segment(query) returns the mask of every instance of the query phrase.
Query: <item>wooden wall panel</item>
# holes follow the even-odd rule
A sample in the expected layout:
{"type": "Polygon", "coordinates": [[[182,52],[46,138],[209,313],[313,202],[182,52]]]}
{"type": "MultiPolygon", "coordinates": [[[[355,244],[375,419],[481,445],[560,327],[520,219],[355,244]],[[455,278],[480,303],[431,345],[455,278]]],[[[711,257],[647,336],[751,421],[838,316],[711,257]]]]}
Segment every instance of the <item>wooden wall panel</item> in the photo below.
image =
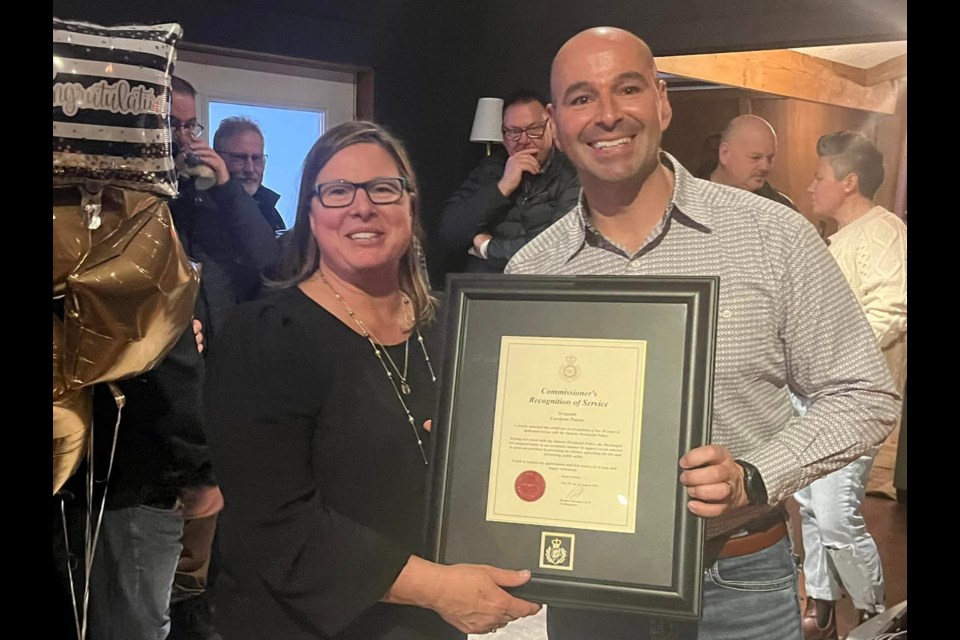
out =
{"type": "Polygon", "coordinates": [[[662,148],[675,156],[688,170],[695,173],[701,161],[701,150],[705,139],[711,134],[721,131],[729,120],[739,115],[739,101],[737,93],[718,90],[680,91],[670,94],[673,116],[672,123],[665,133],[662,142],[662,148]]]}
{"type": "Polygon", "coordinates": [[[876,144],[884,156],[885,179],[875,198],[877,203],[902,216],[904,211],[898,210],[897,195],[899,185],[905,192],[906,186],[906,151],[907,129],[906,109],[907,95],[905,80],[900,93],[896,117],[881,118],[878,122],[876,144]]]}

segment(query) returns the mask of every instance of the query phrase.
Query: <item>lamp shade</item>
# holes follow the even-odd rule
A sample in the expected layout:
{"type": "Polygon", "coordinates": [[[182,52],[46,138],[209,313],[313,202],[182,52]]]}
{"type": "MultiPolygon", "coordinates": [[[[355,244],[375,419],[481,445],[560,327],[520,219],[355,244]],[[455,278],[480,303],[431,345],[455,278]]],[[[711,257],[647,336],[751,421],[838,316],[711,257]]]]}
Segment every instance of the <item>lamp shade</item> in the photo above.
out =
{"type": "Polygon", "coordinates": [[[502,115],[503,99],[484,97],[479,99],[470,136],[470,142],[491,142],[502,143],[502,115]]]}

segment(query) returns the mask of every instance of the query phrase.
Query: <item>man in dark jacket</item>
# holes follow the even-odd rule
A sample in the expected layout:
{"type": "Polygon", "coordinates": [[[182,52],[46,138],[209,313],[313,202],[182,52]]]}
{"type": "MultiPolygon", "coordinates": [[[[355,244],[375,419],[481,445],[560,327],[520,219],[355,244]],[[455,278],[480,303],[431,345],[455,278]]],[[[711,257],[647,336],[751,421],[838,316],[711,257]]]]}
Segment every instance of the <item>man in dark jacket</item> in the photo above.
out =
{"type": "MultiPolygon", "coordinates": [[[[213,148],[224,160],[232,178],[238,180],[246,193],[254,199],[263,217],[277,235],[286,229],[285,222],[276,207],[280,194],[264,186],[263,179],[267,156],[264,152],[265,140],[262,131],[256,122],[242,115],[223,119],[213,137],[213,148]]],[[[254,265],[246,264],[238,257],[234,267],[233,280],[238,302],[258,298],[261,282],[261,271],[254,265]]]]}
{"type": "Polygon", "coordinates": [[[217,330],[230,310],[238,303],[250,299],[249,291],[237,285],[238,275],[246,276],[249,270],[259,274],[276,263],[279,250],[272,221],[263,215],[256,201],[249,195],[241,176],[232,174],[225,158],[198,137],[204,128],[197,124],[195,89],[180,78],[173,77],[172,86],[171,124],[174,138],[181,148],[194,153],[199,161],[214,170],[217,184],[205,190],[198,189],[195,180],[181,180],[179,196],[170,203],[171,212],[186,253],[202,266],[200,299],[198,303],[198,316],[203,323],[206,346],[212,348],[217,330]]]}
{"type": "Polygon", "coordinates": [[[263,181],[267,157],[264,152],[265,140],[263,133],[258,124],[251,119],[243,116],[236,116],[223,119],[213,137],[213,148],[224,160],[231,176],[239,180],[243,188],[256,202],[264,218],[277,233],[286,229],[284,221],[276,207],[280,194],[264,186],[263,181]]]}
{"type": "Polygon", "coordinates": [[[446,252],[468,252],[467,272],[502,272],[506,264],[519,249],[575,206],[580,188],[576,173],[565,156],[554,147],[545,100],[535,92],[522,90],[505,99],[503,110],[503,137],[507,156],[495,156],[484,158],[455,193],[446,201],[440,223],[440,238],[446,252]]]}

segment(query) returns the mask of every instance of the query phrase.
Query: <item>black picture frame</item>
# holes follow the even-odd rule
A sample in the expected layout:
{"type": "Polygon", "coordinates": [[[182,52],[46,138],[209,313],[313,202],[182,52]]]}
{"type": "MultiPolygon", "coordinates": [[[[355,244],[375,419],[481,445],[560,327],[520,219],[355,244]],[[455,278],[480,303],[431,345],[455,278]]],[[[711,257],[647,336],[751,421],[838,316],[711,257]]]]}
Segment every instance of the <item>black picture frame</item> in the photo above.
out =
{"type": "MultiPolygon", "coordinates": [[[[444,298],[445,344],[438,411],[434,424],[432,444],[432,473],[427,534],[427,556],[444,565],[466,562],[533,571],[532,580],[511,592],[519,597],[548,605],[646,614],[682,619],[698,619],[701,611],[704,523],[685,508],[688,497],[679,480],[678,460],[686,451],[709,442],[710,433],[719,277],[520,276],[516,275],[450,274],[444,298]],[[578,563],[573,571],[554,571],[540,568],[538,561],[544,538],[544,526],[490,521],[485,518],[496,399],[501,336],[519,336],[645,340],[648,345],[637,494],[636,532],[631,534],[573,529],[578,563]]],[[[562,526],[549,529],[564,534],[562,526]]]]}

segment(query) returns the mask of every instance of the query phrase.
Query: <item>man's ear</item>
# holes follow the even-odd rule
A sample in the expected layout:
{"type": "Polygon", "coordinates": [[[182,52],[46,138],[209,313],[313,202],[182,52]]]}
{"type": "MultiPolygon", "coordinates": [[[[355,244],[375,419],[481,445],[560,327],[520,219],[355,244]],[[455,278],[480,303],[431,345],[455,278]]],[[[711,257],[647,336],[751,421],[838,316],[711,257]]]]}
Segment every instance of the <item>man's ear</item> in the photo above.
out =
{"type": "Polygon", "coordinates": [[[564,152],[560,141],[556,127],[556,115],[552,103],[551,103],[546,106],[547,113],[549,120],[548,125],[550,128],[552,140],[555,147],[561,151],[564,152]]]}
{"type": "Polygon", "coordinates": [[[672,120],[672,107],[669,100],[666,82],[661,79],[658,82],[658,90],[661,106],[660,123],[661,121],[661,132],[666,131],[672,120]]]}
{"type": "Polygon", "coordinates": [[[730,152],[730,147],[729,143],[725,142],[721,142],[718,149],[718,157],[720,164],[724,164],[728,157],[730,152]]]}

